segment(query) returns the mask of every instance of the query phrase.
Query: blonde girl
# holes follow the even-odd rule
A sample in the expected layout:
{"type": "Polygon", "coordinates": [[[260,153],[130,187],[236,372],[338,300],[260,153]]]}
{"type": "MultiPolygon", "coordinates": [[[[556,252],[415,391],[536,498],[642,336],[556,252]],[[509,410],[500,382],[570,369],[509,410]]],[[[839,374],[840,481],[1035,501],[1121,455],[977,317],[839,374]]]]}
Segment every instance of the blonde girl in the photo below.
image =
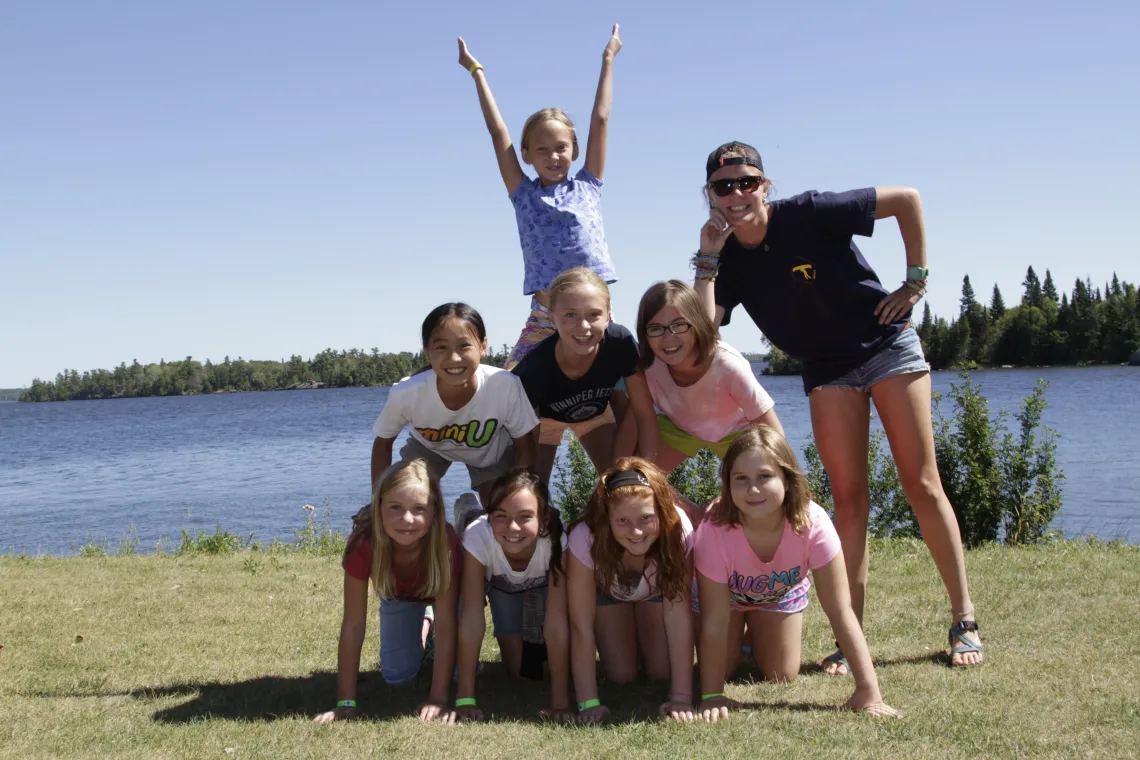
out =
{"type": "Polygon", "coordinates": [[[484,500],[489,497],[491,482],[513,466],[528,466],[533,462],[534,448],[532,433],[539,423],[517,376],[480,362],[487,350],[486,330],[480,313],[465,303],[451,302],[437,307],[425,318],[421,327],[423,350],[432,371],[422,371],[393,385],[373,429],[375,436],[371,460],[372,482],[391,464],[395,440],[406,427],[411,432],[400,453],[402,459],[424,459],[436,479],[442,479],[453,461],[466,465],[472,486],[484,500]]]}
{"type": "Polygon", "coordinates": [[[463,38],[459,38],[459,63],[474,79],[482,112],[491,137],[501,176],[515,210],[524,262],[523,294],[532,296],[531,313],[506,366],[512,369],[536,344],[556,331],[549,312],[548,290],[554,278],[567,269],[585,265],[607,282],[617,281],[602,225],[600,194],[606,158],[608,126],[612,97],[612,66],[622,46],[616,23],[603,53],[601,72],[590,122],[584,167],[571,178],[570,169],[580,153],[575,125],[561,108],[545,108],[528,117],[521,134],[521,162],[532,165],[538,177],[532,180],[522,170],[511,136],[494,100],[482,65],[469,53],[463,38]]]}
{"type": "Polygon", "coordinates": [[[457,625],[457,605],[462,567],[461,549],[454,529],[446,522],[438,480],[432,476],[425,460],[404,460],[388,468],[379,480],[372,497],[370,516],[351,533],[344,555],[344,608],[338,648],[337,707],[314,718],[320,724],[357,715],[356,695],[361,651],[366,629],[369,584],[380,599],[380,668],[384,682],[394,685],[408,683],[417,676],[423,657],[426,606],[433,605],[435,650],[432,679],[428,699],[416,710],[420,720],[454,723],[456,714],[448,706],[448,696],[455,658],[457,625]]]}
{"type": "Polygon", "coordinates": [[[815,581],[817,595],[840,646],[848,656],[857,684],[845,707],[882,716],[899,715],[882,701],[869,650],[851,604],[840,540],[825,510],[811,500],[808,485],[783,434],[760,424],[736,437],[723,458],[721,498],[697,531],[695,543],[696,587],[700,590],[693,603],[700,616],[699,652],[701,695],[698,714],[710,723],[726,717],[733,703],[724,696],[724,683],[740,662],[745,624],[756,666],[766,680],[787,682],[796,679],[800,665],[803,610],[808,606],[808,590],[815,581]]]}
{"type": "Polygon", "coordinates": [[[610,712],[599,699],[596,671],[596,652],[606,678],[622,685],[635,680],[640,664],[649,679],[670,681],[668,699],[659,707],[659,713],[684,723],[693,720],[692,681],[693,636],[690,593],[692,570],[689,554],[692,526],[683,509],[674,503],[674,492],[663,473],[647,460],[635,457],[624,457],[602,475],[581,517],[571,525],[569,539],[569,615],[571,626],[571,665],[581,723],[601,723],[610,712]]]}
{"type": "Polygon", "coordinates": [[[550,310],[557,332],[542,341],[514,368],[540,420],[536,469],[545,483],[549,478],[557,450],[566,429],[573,431],[589,455],[598,473],[610,467],[616,456],[631,455],[636,441],[641,456],[652,461],[656,457],[657,421],[644,373],[638,366],[640,357],[636,340],[628,329],[610,321],[610,290],[602,278],[587,267],[574,267],[555,278],[550,287],[550,310]],[[623,427],[624,440],[615,440],[618,427],[611,401],[617,384],[624,381],[633,423],[623,427]]]}
{"type": "Polygon", "coordinates": [[[456,705],[459,721],[479,721],[484,717],[475,697],[479,653],[486,630],[482,599],[487,596],[504,667],[511,677],[541,680],[548,671],[550,682],[549,709],[540,711],[541,716],[561,722],[573,721],[569,692],[569,632],[566,607],[566,585],[563,555],[565,540],[559,512],[550,504],[547,489],[532,470],[517,467],[495,481],[486,510],[467,525],[461,536],[464,548],[463,605],[459,634],[459,669],[456,705]],[[524,624],[528,599],[545,612],[532,625],[539,629],[540,636],[525,636],[524,624]]]}

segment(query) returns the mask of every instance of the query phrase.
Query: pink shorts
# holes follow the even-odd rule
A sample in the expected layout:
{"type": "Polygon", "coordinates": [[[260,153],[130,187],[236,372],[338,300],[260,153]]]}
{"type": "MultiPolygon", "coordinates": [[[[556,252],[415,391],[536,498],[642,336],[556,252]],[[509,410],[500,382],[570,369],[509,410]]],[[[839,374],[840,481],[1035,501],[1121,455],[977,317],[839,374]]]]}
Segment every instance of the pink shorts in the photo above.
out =
{"type": "Polygon", "coordinates": [[[540,418],[539,444],[557,446],[561,443],[564,431],[571,430],[580,442],[581,438],[596,429],[607,424],[615,424],[616,420],[611,406],[607,405],[605,411],[600,415],[578,423],[569,423],[547,418],[540,418]]]}

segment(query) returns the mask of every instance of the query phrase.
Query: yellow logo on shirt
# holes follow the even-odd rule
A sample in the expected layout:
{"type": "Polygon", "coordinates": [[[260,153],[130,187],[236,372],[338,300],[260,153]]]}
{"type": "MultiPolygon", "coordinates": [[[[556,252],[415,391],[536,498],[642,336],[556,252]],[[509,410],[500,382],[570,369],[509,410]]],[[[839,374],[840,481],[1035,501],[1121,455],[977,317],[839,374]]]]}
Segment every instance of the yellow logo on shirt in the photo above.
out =
{"type": "Polygon", "coordinates": [[[792,268],[793,274],[798,273],[803,276],[803,280],[814,280],[816,277],[816,273],[812,264],[802,264],[792,268]]]}

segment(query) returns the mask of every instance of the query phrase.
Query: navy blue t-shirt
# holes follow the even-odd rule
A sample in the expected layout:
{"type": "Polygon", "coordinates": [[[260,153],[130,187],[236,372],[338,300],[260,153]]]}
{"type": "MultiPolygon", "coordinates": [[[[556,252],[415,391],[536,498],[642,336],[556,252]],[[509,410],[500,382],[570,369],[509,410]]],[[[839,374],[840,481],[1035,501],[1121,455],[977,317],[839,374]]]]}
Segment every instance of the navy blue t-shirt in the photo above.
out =
{"type": "Polygon", "coordinates": [[[894,340],[910,321],[910,311],[892,323],[881,326],[873,310],[888,293],[851,238],[856,234],[871,237],[875,223],[876,193],[873,187],[840,193],[811,191],[771,203],[771,214],[765,240],[756,248],[745,248],[731,235],[721,252],[719,272],[715,284],[715,301],[726,310],[721,324],[729,324],[733,307],[741,305],[772,345],[804,363],[803,381],[805,392],[836,379],[858,367],[894,340]]]}
{"type": "Polygon", "coordinates": [[[639,355],[636,340],[627,328],[612,322],[606,330],[592,365],[581,378],[570,379],[563,372],[555,359],[555,348],[559,338],[557,333],[545,339],[535,346],[512,371],[520,378],[531,404],[537,408],[539,417],[567,423],[583,422],[603,414],[618,380],[636,374],[639,355]]]}

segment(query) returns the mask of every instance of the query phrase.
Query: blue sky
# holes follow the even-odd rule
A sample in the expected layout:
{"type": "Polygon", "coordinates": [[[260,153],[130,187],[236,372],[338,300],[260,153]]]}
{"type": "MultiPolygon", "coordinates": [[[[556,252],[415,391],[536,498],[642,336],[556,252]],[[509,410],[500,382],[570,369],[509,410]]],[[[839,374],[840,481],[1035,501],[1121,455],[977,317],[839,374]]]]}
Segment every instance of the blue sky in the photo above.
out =
{"type": "MultiPolygon", "coordinates": [[[[55,2],[4,3],[0,15],[0,388],[131,360],[307,357],[326,347],[413,351],[423,315],[440,302],[465,299],[483,312],[493,344],[513,343],[528,310],[513,212],[498,176],[470,77],[456,64],[455,36],[462,35],[483,65],[513,135],[534,109],[561,105],[586,129],[603,48],[613,22],[620,22],[624,47],[617,60],[604,203],[607,236],[621,280],[613,289],[615,317],[631,327],[641,292],[655,280],[684,276],[705,214],[699,190],[707,151],[732,138],[757,145],[780,194],[891,184],[914,185],[924,196],[932,277],[928,298],[936,313],[955,314],[964,272],[987,302],[994,281],[1016,303],[1026,267],[1049,268],[1064,291],[1079,277],[1140,279],[1131,224],[1139,162],[1137,4],[944,3],[680,4],[674,11],[659,3],[115,2],[55,2]]],[[[884,223],[862,248],[885,282],[901,281],[905,260],[896,228],[884,223]]],[[[760,334],[748,320],[736,320],[723,337],[744,351],[761,349],[760,334]]]]}

